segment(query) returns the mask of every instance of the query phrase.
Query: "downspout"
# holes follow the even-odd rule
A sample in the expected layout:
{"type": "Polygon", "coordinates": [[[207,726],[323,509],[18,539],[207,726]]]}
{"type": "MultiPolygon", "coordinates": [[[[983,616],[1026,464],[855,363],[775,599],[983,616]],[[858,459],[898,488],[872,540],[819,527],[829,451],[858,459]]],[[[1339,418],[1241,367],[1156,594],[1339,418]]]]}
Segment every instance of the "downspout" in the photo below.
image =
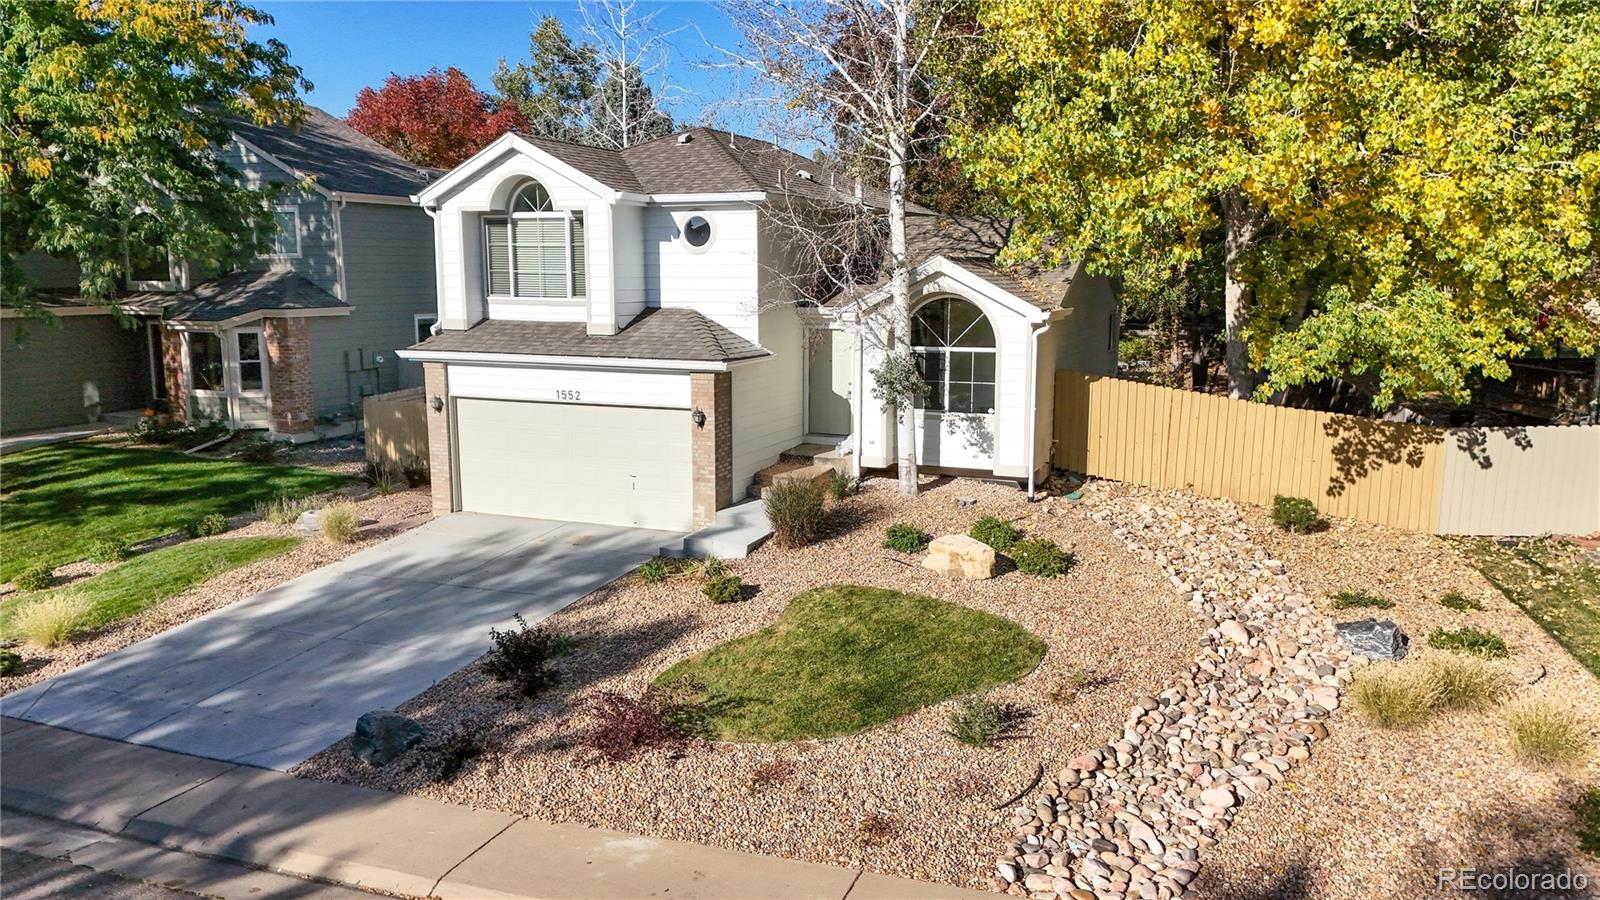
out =
{"type": "Polygon", "coordinates": [[[1053,326],[1047,318],[1043,326],[1032,332],[1032,347],[1031,364],[1028,371],[1028,389],[1030,414],[1026,452],[1027,466],[1027,496],[1030,503],[1036,499],[1036,490],[1037,406],[1037,384],[1038,378],[1040,338],[1053,326]]]}
{"type": "Polygon", "coordinates": [[[853,435],[852,470],[854,480],[859,483],[861,478],[864,447],[862,404],[862,381],[864,362],[864,345],[859,333],[852,333],[852,353],[854,370],[852,380],[852,399],[853,435]]]}

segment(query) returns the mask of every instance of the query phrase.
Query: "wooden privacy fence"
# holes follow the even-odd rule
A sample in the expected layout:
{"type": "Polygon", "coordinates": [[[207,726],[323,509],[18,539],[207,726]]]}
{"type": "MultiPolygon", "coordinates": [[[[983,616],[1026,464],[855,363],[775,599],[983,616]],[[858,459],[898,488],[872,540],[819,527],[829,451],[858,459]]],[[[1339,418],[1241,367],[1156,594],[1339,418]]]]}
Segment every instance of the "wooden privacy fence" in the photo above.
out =
{"type": "Polygon", "coordinates": [[[362,403],[367,461],[398,472],[416,466],[427,467],[429,451],[424,391],[419,387],[366,397],[362,403]]]}
{"type": "Polygon", "coordinates": [[[1445,429],[1278,407],[1064,370],[1057,373],[1054,464],[1091,475],[1267,505],[1278,494],[1310,498],[1323,513],[1419,531],[1460,534],[1588,533],[1600,529],[1600,426],[1487,429],[1445,429]]]}

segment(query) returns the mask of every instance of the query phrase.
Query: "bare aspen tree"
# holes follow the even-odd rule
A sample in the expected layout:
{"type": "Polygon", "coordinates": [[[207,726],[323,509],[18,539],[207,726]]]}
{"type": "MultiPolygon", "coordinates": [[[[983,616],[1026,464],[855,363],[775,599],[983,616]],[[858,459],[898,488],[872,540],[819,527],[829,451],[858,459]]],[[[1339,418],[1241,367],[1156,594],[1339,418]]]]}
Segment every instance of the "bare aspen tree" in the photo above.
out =
{"type": "Polygon", "coordinates": [[[584,0],[578,5],[582,22],[579,31],[584,43],[592,50],[594,62],[600,74],[579,121],[580,142],[617,151],[673,132],[674,122],[656,105],[674,90],[666,75],[672,56],[670,40],[675,31],[663,31],[655,23],[660,10],[642,12],[636,0],[584,0]]]}
{"type": "Polygon", "coordinates": [[[775,113],[774,134],[823,147],[855,177],[841,180],[832,170],[809,173],[816,187],[795,184],[776,202],[769,200],[768,220],[787,230],[802,268],[795,289],[799,299],[830,303],[830,310],[868,345],[884,350],[885,363],[874,372],[874,393],[895,411],[899,487],[906,496],[918,492],[915,405],[921,389],[910,348],[910,260],[907,241],[908,173],[927,125],[943,106],[932,71],[942,44],[952,37],[949,22],[954,0],[730,0],[725,5],[742,38],[738,47],[719,47],[723,66],[747,70],[772,91],[764,100],[775,113]],[[890,302],[869,307],[859,286],[865,281],[886,279],[890,302]],[[861,271],[869,263],[879,266],[875,273],[861,271]]]}

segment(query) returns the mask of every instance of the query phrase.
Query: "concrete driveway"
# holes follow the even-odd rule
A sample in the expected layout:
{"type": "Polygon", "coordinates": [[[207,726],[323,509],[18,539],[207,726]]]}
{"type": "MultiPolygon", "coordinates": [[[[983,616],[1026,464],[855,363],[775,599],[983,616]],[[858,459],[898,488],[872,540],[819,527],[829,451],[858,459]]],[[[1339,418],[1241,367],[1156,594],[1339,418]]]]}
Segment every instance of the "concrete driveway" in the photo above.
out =
{"type": "Polygon", "coordinates": [[[230,762],[286,770],[352,731],[356,717],[369,710],[397,706],[488,650],[490,627],[506,627],[518,613],[532,624],[641,564],[678,535],[657,531],[458,513],[433,521],[324,568],[224,608],[0,700],[0,714],[90,734],[230,762]]]}

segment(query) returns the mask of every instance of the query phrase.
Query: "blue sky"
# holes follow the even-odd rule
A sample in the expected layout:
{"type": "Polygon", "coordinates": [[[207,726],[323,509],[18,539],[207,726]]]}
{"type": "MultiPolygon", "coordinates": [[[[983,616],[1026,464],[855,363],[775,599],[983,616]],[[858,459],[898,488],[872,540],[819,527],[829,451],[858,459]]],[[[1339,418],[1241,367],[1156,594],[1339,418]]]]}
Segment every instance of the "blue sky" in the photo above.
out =
{"type": "MultiPolygon", "coordinates": [[[[556,15],[576,39],[581,21],[575,2],[448,0],[257,0],[256,5],[275,17],[275,25],[260,29],[258,37],[275,36],[289,47],[292,60],[316,86],[306,99],[336,115],[348,113],[360,88],[380,85],[391,72],[408,75],[453,65],[465,71],[480,89],[490,90],[490,77],[502,55],[512,62],[527,58],[529,32],[543,15],[556,15]]],[[[710,122],[748,132],[753,128],[754,113],[717,102],[741,93],[742,83],[724,72],[708,70],[699,64],[718,58],[712,46],[736,44],[735,31],[716,4],[702,0],[639,4],[642,11],[660,10],[655,24],[670,35],[675,56],[666,76],[681,91],[663,104],[674,117],[692,124],[710,122]]]]}

